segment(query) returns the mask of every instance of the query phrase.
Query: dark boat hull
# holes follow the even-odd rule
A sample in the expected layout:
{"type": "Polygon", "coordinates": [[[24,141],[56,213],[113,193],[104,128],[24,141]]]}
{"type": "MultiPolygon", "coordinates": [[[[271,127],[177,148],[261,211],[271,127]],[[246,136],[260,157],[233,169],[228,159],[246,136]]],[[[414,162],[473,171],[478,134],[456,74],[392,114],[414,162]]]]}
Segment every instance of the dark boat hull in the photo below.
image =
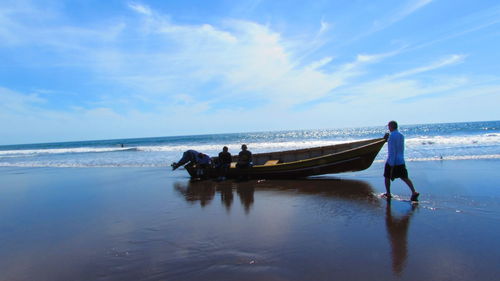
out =
{"type": "MultiPolygon", "coordinates": [[[[364,170],[371,166],[375,158],[385,143],[385,139],[376,139],[322,147],[269,153],[256,154],[252,157],[257,164],[250,168],[245,169],[230,167],[226,175],[227,178],[251,178],[255,179],[290,178],[301,178],[318,175],[339,173],[364,170]],[[279,159],[282,163],[266,165],[265,162],[272,159],[279,159]]],[[[218,168],[211,167],[206,170],[205,175],[210,178],[215,178],[219,176],[218,168]]],[[[188,165],[184,167],[192,177],[196,177],[196,165],[188,165]]]]}

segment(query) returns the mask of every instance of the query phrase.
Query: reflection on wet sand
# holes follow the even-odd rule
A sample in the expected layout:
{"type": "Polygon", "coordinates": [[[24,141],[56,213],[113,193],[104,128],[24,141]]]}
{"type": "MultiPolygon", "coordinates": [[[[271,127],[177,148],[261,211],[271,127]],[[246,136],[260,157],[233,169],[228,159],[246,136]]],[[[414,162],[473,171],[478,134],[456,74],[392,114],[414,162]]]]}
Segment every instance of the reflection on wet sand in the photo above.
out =
{"type": "MultiPolygon", "coordinates": [[[[376,210],[380,210],[382,201],[377,195],[371,185],[367,182],[356,180],[313,178],[314,179],[292,180],[250,181],[242,182],[230,181],[220,182],[204,181],[176,183],[174,188],[189,202],[199,202],[203,208],[215,198],[216,193],[219,193],[221,202],[229,213],[234,202],[234,191],[238,195],[240,203],[244,207],[245,213],[249,214],[254,203],[254,193],[261,191],[273,191],[274,195],[300,196],[301,194],[316,195],[327,198],[346,200],[371,206],[376,210]]],[[[418,206],[408,202],[387,200],[385,211],[385,222],[388,238],[390,242],[392,263],[392,270],[397,276],[401,275],[405,267],[408,254],[408,231],[410,219],[418,206]]]]}
{"type": "Polygon", "coordinates": [[[250,184],[251,185],[241,185],[241,184],[235,188],[239,196],[241,204],[244,206],[245,213],[248,214],[250,211],[250,209],[254,202],[254,198],[255,186],[250,184]]]}
{"type": "Polygon", "coordinates": [[[183,195],[186,201],[193,203],[199,201],[202,208],[211,202],[215,195],[215,187],[212,182],[204,181],[194,183],[189,181],[187,184],[179,183],[174,183],[174,188],[183,195]]]}
{"type": "Polygon", "coordinates": [[[221,185],[218,190],[219,190],[220,194],[221,201],[224,205],[227,211],[229,212],[234,199],[233,192],[233,186],[231,185],[221,185]]]}
{"type": "Polygon", "coordinates": [[[369,202],[378,205],[379,201],[370,184],[363,181],[354,180],[314,178],[314,179],[291,180],[253,181],[238,182],[234,181],[217,182],[209,181],[192,181],[180,183],[180,182],[175,183],[175,189],[189,202],[199,202],[202,207],[206,206],[214,199],[216,192],[219,192],[221,201],[229,213],[234,200],[233,192],[236,191],[244,208],[246,213],[250,212],[252,206],[254,202],[254,194],[256,189],[261,190],[270,190],[282,192],[289,195],[292,192],[296,194],[311,194],[320,195],[326,197],[331,197],[363,201],[369,202]]]}
{"type": "Polygon", "coordinates": [[[184,183],[175,182],[174,186],[177,191],[182,194],[186,201],[193,203],[199,201],[201,206],[204,207],[212,201],[216,193],[219,192],[221,201],[229,213],[234,199],[233,190],[235,190],[238,195],[246,213],[249,213],[254,201],[254,193],[257,182],[223,182],[201,181],[191,181],[184,183]]]}
{"type": "Polygon", "coordinates": [[[401,214],[394,214],[392,208],[392,202],[388,198],[386,206],[386,226],[391,248],[392,265],[393,271],[396,275],[401,275],[405,266],[408,254],[408,244],[407,239],[410,219],[418,205],[405,202],[396,201],[396,203],[404,203],[404,207],[408,208],[401,214]]]}

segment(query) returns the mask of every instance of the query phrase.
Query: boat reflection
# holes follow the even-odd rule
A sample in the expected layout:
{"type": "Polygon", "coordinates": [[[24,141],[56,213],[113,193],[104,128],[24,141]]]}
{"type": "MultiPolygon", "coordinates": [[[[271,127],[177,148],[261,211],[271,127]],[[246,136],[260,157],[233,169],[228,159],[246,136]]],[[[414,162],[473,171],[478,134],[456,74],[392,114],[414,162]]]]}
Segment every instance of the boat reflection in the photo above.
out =
{"type": "Polygon", "coordinates": [[[410,219],[417,207],[417,205],[406,202],[397,201],[393,202],[389,198],[386,205],[386,227],[391,249],[392,267],[393,271],[397,276],[401,275],[405,267],[408,254],[408,241],[407,243],[410,219]],[[393,204],[398,204],[397,213],[392,208],[393,204]],[[404,210],[400,210],[399,206],[404,210]]]}
{"type": "MultiPolygon", "coordinates": [[[[229,214],[237,196],[246,213],[249,214],[254,204],[255,198],[255,192],[272,192],[274,196],[288,196],[313,195],[332,199],[332,206],[337,210],[347,205],[334,203],[339,200],[352,202],[357,205],[362,204],[363,209],[378,215],[384,213],[384,199],[380,198],[369,183],[364,181],[329,178],[312,178],[314,179],[290,180],[249,181],[245,182],[229,181],[220,182],[206,181],[192,181],[175,183],[175,189],[187,201],[193,203],[197,202],[204,207],[218,197],[229,214]]],[[[418,206],[407,201],[387,200],[385,207],[385,225],[391,250],[392,270],[395,275],[401,275],[406,265],[408,254],[408,235],[410,220],[418,206]]]]}
{"type": "Polygon", "coordinates": [[[220,195],[220,198],[227,211],[229,212],[234,200],[233,192],[236,191],[237,195],[238,195],[246,213],[249,213],[254,201],[254,195],[255,189],[258,184],[256,181],[242,182],[233,182],[229,181],[223,182],[201,181],[191,181],[184,183],[175,182],[174,187],[187,201],[192,203],[199,202],[202,207],[203,207],[210,203],[214,198],[217,191],[220,195]]]}
{"type": "Polygon", "coordinates": [[[216,193],[220,193],[220,198],[227,211],[229,212],[234,201],[234,191],[237,194],[246,212],[249,213],[254,202],[254,194],[256,189],[261,191],[270,190],[283,192],[285,194],[314,194],[326,197],[331,197],[355,200],[362,202],[368,202],[372,204],[379,205],[379,199],[375,194],[372,187],[367,182],[356,180],[332,179],[317,178],[313,179],[294,180],[250,181],[241,182],[233,181],[216,182],[210,181],[200,181],[178,182],[174,184],[175,189],[184,197],[186,201],[194,203],[198,201],[203,208],[215,198],[216,193]]]}

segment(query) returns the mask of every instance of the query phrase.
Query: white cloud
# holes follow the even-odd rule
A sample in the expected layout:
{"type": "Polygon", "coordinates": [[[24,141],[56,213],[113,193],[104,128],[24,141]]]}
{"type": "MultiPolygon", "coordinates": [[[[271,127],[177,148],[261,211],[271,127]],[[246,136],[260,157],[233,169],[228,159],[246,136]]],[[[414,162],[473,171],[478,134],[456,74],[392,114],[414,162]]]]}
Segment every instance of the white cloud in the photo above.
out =
{"type": "Polygon", "coordinates": [[[416,0],[409,2],[407,6],[402,9],[394,18],[393,21],[397,21],[413,13],[431,3],[434,0],[416,0]]]}
{"type": "Polygon", "coordinates": [[[42,104],[47,102],[36,94],[21,94],[11,90],[4,88],[0,87],[0,110],[4,112],[13,112],[25,114],[25,113],[29,113],[30,110],[37,105],[42,104]]]}
{"type": "Polygon", "coordinates": [[[454,54],[446,57],[438,61],[429,64],[425,66],[423,66],[405,71],[392,75],[388,78],[393,79],[394,79],[417,74],[434,70],[450,65],[461,63],[465,60],[466,56],[464,55],[460,55],[454,54]]]}
{"type": "MultiPolygon", "coordinates": [[[[290,106],[323,97],[352,77],[360,74],[365,65],[377,62],[395,54],[359,55],[354,62],[348,63],[340,67],[340,71],[329,73],[321,68],[331,63],[332,57],[328,56],[303,65],[299,62],[303,59],[292,47],[298,44],[292,44],[268,26],[249,21],[233,20],[224,21],[217,26],[212,24],[186,25],[173,23],[168,15],[161,14],[144,5],[132,2],[127,6],[139,14],[138,18],[116,21],[108,21],[107,26],[79,27],[52,24],[39,27],[19,23],[15,24],[20,34],[33,34],[24,40],[26,45],[33,44],[55,48],[58,57],[54,64],[68,64],[77,65],[94,72],[99,83],[110,83],[121,88],[123,93],[118,98],[143,96],[141,101],[154,100],[161,104],[175,99],[179,92],[189,96],[194,100],[200,100],[204,107],[232,98],[237,100],[243,97],[250,102],[256,100],[290,106]],[[140,42],[129,47],[129,38],[140,42]],[[205,93],[208,84],[212,87],[210,93],[205,93]],[[149,46],[143,50],[137,46],[149,46]]],[[[319,33],[324,33],[330,25],[322,20],[319,33]]],[[[315,49],[319,46],[312,44],[310,48],[315,49]]],[[[303,54],[307,54],[309,50],[301,50],[303,54]]],[[[107,100],[114,100],[104,97],[100,102],[107,100]]],[[[313,41],[320,39],[316,36],[313,41]]]]}
{"type": "Polygon", "coordinates": [[[401,8],[390,16],[381,20],[375,21],[373,29],[371,32],[379,31],[384,29],[404,19],[432,2],[434,0],[413,0],[408,2],[401,8]]]}
{"type": "Polygon", "coordinates": [[[321,22],[320,30],[318,31],[318,35],[316,36],[319,36],[323,34],[329,30],[330,30],[331,26],[331,24],[323,20],[321,22]]]}
{"type": "Polygon", "coordinates": [[[152,11],[151,10],[148,6],[139,4],[137,3],[130,3],[129,2],[128,7],[136,12],[144,15],[148,15],[148,16],[152,15],[152,11]]]}

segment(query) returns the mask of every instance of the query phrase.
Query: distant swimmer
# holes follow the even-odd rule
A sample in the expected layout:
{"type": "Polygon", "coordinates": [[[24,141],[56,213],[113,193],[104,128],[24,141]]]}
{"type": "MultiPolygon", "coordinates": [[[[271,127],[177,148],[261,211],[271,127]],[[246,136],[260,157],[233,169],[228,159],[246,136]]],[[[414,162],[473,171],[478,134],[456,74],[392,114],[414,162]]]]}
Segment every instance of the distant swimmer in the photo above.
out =
{"type": "Polygon", "coordinates": [[[417,201],[420,194],[416,191],[412,182],[408,176],[408,172],[405,165],[404,156],[404,137],[398,130],[398,125],[396,121],[390,121],[388,124],[388,128],[390,133],[386,134],[385,138],[388,139],[388,155],[384,170],[384,174],[386,191],[385,195],[387,198],[391,198],[390,186],[392,181],[397,178],[401,178],[408,186],[412,192],[411,201],[417,201]]]}

